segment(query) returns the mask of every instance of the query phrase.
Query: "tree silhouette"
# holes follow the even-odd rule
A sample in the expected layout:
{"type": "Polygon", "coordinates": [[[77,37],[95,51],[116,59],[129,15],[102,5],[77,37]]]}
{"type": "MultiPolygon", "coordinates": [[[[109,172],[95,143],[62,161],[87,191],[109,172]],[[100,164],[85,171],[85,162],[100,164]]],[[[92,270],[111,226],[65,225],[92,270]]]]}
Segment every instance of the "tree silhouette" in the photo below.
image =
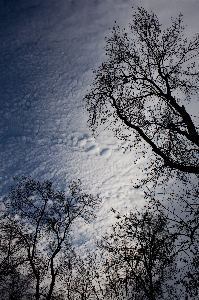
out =
{"type": "Polygon", "coordinates": [[[33,290],[31,290],[31,284],[33,279],[31,275],[23,274],[25,273],[19,271],[22,266],[25,262],[24,256],[20,246],[16,241],[16,237],[13,231],[11,226],[7,223],[4,224],[0,221],[0,299],[4,300],[6,299],[13,300],[22,299],[20,300],[32,299],[33,294],[33,290]]]}
{"type": "Polygon", "coordinates": [[[102,299],[103,295],[102,279],[100,275],[101,275],[99,266],[101,266],[101,263],[97,262],[97,257],[96,253],[93,253],[93,255],[88,254],[84,259],[79,258],[73,269],[73,270],[72,274],[68,277],[68,280],[66,284],[67,286],[67,299],[70,300],[76,299],[79,300],[87,300],[92,299],[92,300],[96,299],[97,300],[102,299]]]}
{"type": "Polygon", "coordinates": [[[105,260],[105,273],[107,278],[109,294],[110,299],[134,299],[138,300],[145,299],[153,300],[162,299],[180,299],[176,292],[174,284],[177,272],[176,263],[175,237],[169,231],[167,227],[167,220],[163,213],[158,213],[147,211],[140,213],[135,213],[131,212],[129,216],[124,216],[120,221],[113,225],[111,233],[106,234],[101,242],[100,246],[104,252],[105,260]]]}
{"type": "Polygon", "coordinates": [[[195,60],[199,52],[199,34],[189,41],[183,37],[184,26],[182,24],[182,15],[180,14],[178,19],[172,21],[172,25],[163,31],[155,13],[149,13],[143,8],[138,8],[134,15],[129,34],[116,25],[113,28],[112,37],[106,39],[106,50],[107,60],[95,71],[96,75],[91,92],[87,94],[85,98],[89,116],[89,123],[94,132],[99,124],[108,122],[108,127],[113,130],[118,138],[128,141],[128,147],[137,147],[137,151],[142,157],[148,151],[145,146],[151,149],[155,156],[153,160],[153,171],[158,172],[166,167],[189,173],[199,174],[199,132],[194,117],[189,114],[185,106],[198,91],[198,73],[195,60]],[[142,139],[144,145],[140,151],[139,144],[142,139]],[[131,138],[134,132],[134,139],[131,138]],[[156,161],[156,169],[154,166],[156,161]]]}
{"type": "Polygon", "coordinates": [[[197,185],[193,190],[186,189],[182,184],[180,194],[176,194],[174,190],[170,188],[170,195],[166,194],[166,198],[161,200],[161,201],[154,197],[150,191],[145,192],[148,204],[146,205],[147,209],[153,209],[158,212],[164,211],[168,224],[168,228],[175,238],[176,252],[178,259],[179,266],[178,273],[178,282],[181,287],[181,294],[186,300],[186,296],[197,297],[199,293],[199,288],[198,290],[199,282],[199,233],[198,210],[198,189],[197,185]]]}
{"type": "Polygon", "coordinates": [[[141,7],[134,13],[130,30],[126,31],[115,24],[110,38],[106,38],[106,51],[107,59],[95,72],[95,77],[91,91],[85,96],[86,106],[89,113],[89,124],[94,133],[99,125],[107,124],[106,128],[112,130],[118,138],[126,141],[125,149],[130,148],[136,149],[134,161],[152,152],[144,169],[147,174],[146,178],[142,177],[141,181],[134,187],[140,187],[143,183],[147,190],[146,183],[150,182],[153,186],[149,185],[148,196],[151,200],[149,205],[157,206],[159,210],[166,211],[168,220],[175,231],[175,235],[178,242],[178,249],[186,266],[182,275],[181,280],[191,294],[191,289],[197,294],[199,278],[198,265],[198,236],[199,232],[198,211],[199,137],[197,118],[189,113],[189,103],[198,99],[198,80],[197,57],[199,53],[199,34],[189,40],[184,35],[183,18],[181,14],[176,20],[172,20],[171,26],[163,30],[157,16],[153,12],[149,13],[141,7]],[[157,196],[157,190],[161,189],[162,196],[157,196]]]}
{"type": "Polygon", "coordinates": [[[20,263],[20,271],[24,271],[25,275],[33,278],[32,284],[35,294],[34,299],[62,299],[63,289],[55,284],[63,282],[65,278],[72,268],[75,257],[71,243],[70,230],[76,219],[83,218],[85,222],[90,222],[94,216],[94,209],[100,202],[99,196],[95,197],[82,191],[80,181],[71,183],[67,193],[58,190],[54,190],[50,181],[39,182],[29,177],[24,177],[18,180],[17,185],[11,189],[10,195],[3,200],[6,207],[1,224],[5,227],[12,231],[11,241],[12,249],[7,258],[14,260],[19,261],[19,252],[23,259],[20,263]]]}

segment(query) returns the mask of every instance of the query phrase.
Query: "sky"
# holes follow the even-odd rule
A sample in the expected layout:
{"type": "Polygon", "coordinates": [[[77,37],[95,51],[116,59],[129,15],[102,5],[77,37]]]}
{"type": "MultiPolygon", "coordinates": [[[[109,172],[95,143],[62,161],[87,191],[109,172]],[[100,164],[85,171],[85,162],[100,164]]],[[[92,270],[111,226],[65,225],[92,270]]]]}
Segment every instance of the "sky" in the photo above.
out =
{"type": "MultiPolygon", "coordinates": [[[[80,246],[93,244],[95,238],[104,232],[109,224],[115,222],[114,216],[111,211],[112,207],[122,214],[135,206],[140,207],[144,204],[142,191],[133,189],[133,183],[142,174],[138,167],[144,166],[145,159],[141,158],[136,166],[132,163],[135,154],[133,150],[124,154],[122,148],[123,144],[116,139],[111,131],[100,129],[94,139],[87,123],[88,115],[84,107],[83,99],[90,87],[94,78],[92,70],[97,68],[106,59],[104,50],[105,42],[104,38],[111,36],[111,29],[116,21],[119,26],[127,28],[132,19],[133,9],[138,5],[157,14],[163,27],[169,26],[171,22],[171,17],[176,18],[180,12],[184,15],[184,22],[187,26],[185,31],[187,36],[191,37],[197,32],[199,23],[198,15],[199,9],[199,0],[150,0],[146,1],[112,0],[0,0],[0,140],[0,155],[1,163],[0,180],[1,196],[8,192],[13,176],[26,176],[30,175],[39,180],[50,179],[53,183],[53,187],[64,190],[70,181],[80,179],[84,188],[95,195],[99,194],[102,198],[102,203],[97,214],[97,219],[92,224],[82,226],[81,222],[76,226],[74,238],[80,246]]],[[[195,110],[195,103],[189,107],[191,113],[195,110]]]]}

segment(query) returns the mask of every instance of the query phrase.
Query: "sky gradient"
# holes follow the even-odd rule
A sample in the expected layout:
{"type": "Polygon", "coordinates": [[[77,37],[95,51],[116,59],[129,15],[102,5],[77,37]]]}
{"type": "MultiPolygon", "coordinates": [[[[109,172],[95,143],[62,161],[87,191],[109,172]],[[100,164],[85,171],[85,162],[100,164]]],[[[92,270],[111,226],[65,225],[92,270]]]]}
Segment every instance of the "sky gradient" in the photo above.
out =
{"type": "MultiPolygon", "coordinates": [[[[199,7],[199,1],[167,0],[132,1],[127,0],[13,0],[0,0],[0,65],[1,69],[0,80],[0,105],[1,147],[0,154],[1,162],[0,187],[2,196],[6,193],[12,181],[12,177],[17,175],[22,176],[32,175],[37,180],[51,179],[54,187],[64,189],[71,180],[81,179],[84,187],[94,194],[99,193],[104,199],[98,215],[98,223],[93,223],[92,231],[96,231],[113,218],[110,211],[111,207],[123,212],[136,205],[143,205],[142,192],[133,190],[132,183],[140,174],[138,168],[131,164],[133,152],[122,153],[121,144],[114,136],[111,131],[100,129],[95,139],[87,125],[88,114],[84,110],[83,99],[92,81],[92,70],[98,67],[105,59],[104,38],[111,35],[109,28],[113,27],[115,19],[118,24],[127,28],[133,13],[133,7],[141,6],[148,10],[156,13],[164,27],[171,24],[171,17],[176,18],[180,12],[184,15],[184,24],[187,25],[185,32],[188,37],[192,37],[197,32],[199,23],[198,17],[199,7]]],[[[81,224],[77,236],[82,235],[82,242],[91,235],[84,226],[81,233],[81,224]]],[[[190,105],[190,112],[195,111],[195,103],[190,105]]],[[[139,165],[144,164],[144,159],[140,159],[139,165]]]]}

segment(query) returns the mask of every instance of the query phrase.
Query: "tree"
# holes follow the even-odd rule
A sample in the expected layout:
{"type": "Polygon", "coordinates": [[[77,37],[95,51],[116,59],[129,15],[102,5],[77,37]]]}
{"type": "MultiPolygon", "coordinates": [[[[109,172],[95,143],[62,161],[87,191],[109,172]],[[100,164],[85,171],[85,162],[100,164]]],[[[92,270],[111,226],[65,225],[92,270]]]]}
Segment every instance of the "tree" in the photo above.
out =
{"type": "Polygon", "coordinates": [[[156,214],[147,210],[141,213],[135,213],[131,212],[129,216],[125,216],[120,221],[113,225],[111,233],[105,235],[100,245],[104,252],[105,258],[105,272],[108,282],[109,295],[113,295],[111,299],[132,299],[136,300],[147,299],[151,300],[164,299],[179,299],[176,293],[174,284],[176,276],[176,260],[175,237],[169,231],[167,227],[167,220],[163,213],[156,214]]]}
{"type": "Polygon", "coordinates": [[[33,294],[33,290],[31,288],[32,281],[33,279],[31,275],[26,275],[19,271],[22,265],[24,264],[25,260],[21,252],[21,247],[17,245],[16,237],[14,235],[12,228],[9,224],[3,224],[1,221],[0,226],[0,234],[1,232],[0,239],[0,299],[4,300],[7,299],[11,300],[24,299],[32,299],[33,294]]]}
{"type": "Polygon", "coordinates": [[[64,281],[72,267],[75,257],[71,241],[70,232],[72,224],[79,218],[83,218],[85,222],[90,222],[94,216],[94,209],[100,202],[99,196],[95,197],[82,191],[80,181],[70,183],[67,195],[62,191],[54,190],[50,181],[39,182],[29,177],[24,177],[19,179],[17,185],[11,189],[9,196],[4,199],[6,208],[3,216],[2,223],[3,227],[11,229],[12,233],[11,243],[13,248],[8,257],[20,261],[20,272],[25,276],[33,278],[32,285],[35,292],[34,299],[62,299],[63,289],[57,285],[64,281]],[[19,252],[23,259],[21,262],[19,259],[19,252]]]}
{"type": "Polygon", "coordinates": [[[146,193],[146,198],[149,200],[146,206],[146,209],[152,209],[158,213],[164,211],[168,224],[167,226],[169,230],[175,238],[176,251],[176,255],[178,258],[178,263],[179,267],[178,272],[178,281],[177,281],[181,288],[181,295],[185,300],[188,296],[193,297],[197,297],[199,293],[199,242],[199,233],[198,210],[198,187],[193,185],[194,189],[189,191],[181,185],[181,194],[176,194],[174,190],[170,188],[170,195],[166,195],[166,199],[161,199],[161,201],[154,197],[150,190],[146,193]]]}
{"type": "Polygon", "coordinates": [[[0,278],[0,299],[3,300],[7,299],[12,300],[25,300],[29,299],[31,300],[35,299],[34,294],[32,287],[32,280],[29,276],[25,276],[16,270],[11,270],[13,271],[8,274],[8,273],[0,278]]]}
{"type": "Polygon", "coordinates": [[[100,270],[98,267],[102,265],[98,263],[97,262],[97,257],[96,253],[93,253],[93,255],[87,254],[87,256],[83,259],[79,258],[73,269],[73,272],[69,278],[68,276],[67,289],[68,293],[67,294],[67,299],[70,300],[76,299],[79,300],[88,300],[90,299],[95,300],[104,299],[103,296],[103,292],[101,276],[99,276],[100,270]]]}
{"type": "Polygon", "coordinates": [[[113,26],[112,37],[106,39],[107,43],[106,48],[107,61],[98,68],[91,92],[87,94],[85,98],[88,112],[90,125],[94,132],[99,124],[107,122],[118,138],[123,139],[129,142],[129,147],[137,147],[137,151],[142,155],[148,151],[143,147],[139,152],[139,141],[144,141],[147,146],[152,149],[155,159],[153,159],[153,171],[157,173],[166,167],[182,172],[199,174],[199,135],[198,128],[194,121],[194,117],[190,115],[184,105],[189,102],[199,90],[197,68],[195,60],[199,53],[199,34],[189,41],[183,37],[184,26],[182,24],[182,15],[180,14],[178,19],[172,21],[172,25],[162,32],[158,17],[153,13],[149,14],[144,8],[138,8],[133,17],[133,23],[129,26],[132,37],[118,26],[113,26]],[[131,140],[132,132],[134,133],[134,141],[131,140]]]}
{"type": "MultiPolygon", "coordinates": [[[[149,156],[148,164],[144,169],[147,173],[147,178],[142,178],[141,183],[151,182],[155,189],[150,187],[149,193],[156,195],[152,195],[153,203],[162,210],[166,208],[171,226],[174,226],[180,249],[185,252],[182,246],[186,245],[186,250],[193,251],[191,267],[198,264],[198,237],[199,231],[198,210],[199,140],[199,128],[196,117],[190,114],[188,104],[198,96],[198,86],[199,74],[197,68],[196,60],[199,53],[199,34],[188,41],[184,36],[183,19],[181,13],[176,20],[172,20],[171,26],[162,31],[158,18],[154,13],[149,13],[143,8],[138,8],[133,17],[129,32],[114,24],[111,38],[106,38],[106,50],[107,60],[94,72],[96,76],[91,91],[85,96],[86,106],[89,113],[89,123],[94,133],[98,126],[108,123],[108,128],[112,130],[118,138],[126,141],[127,147],[134,148],[137,156],[135,161],[141,156],[145,156],[151,148],[153,154],[149,156]],[[161,194],[165,194],[164,199],[159,196],[157,200],[157,189],[161,186],[161,194]],[[174,179],[173,187],[170,179],[174,179]],[[166,192],[166,183],[168,184],[166,192]]],[[[199,274],[197,268],[193,268],[190,273],[187,269],[186,278],[187,286],[198,285],[199,274]]]]}

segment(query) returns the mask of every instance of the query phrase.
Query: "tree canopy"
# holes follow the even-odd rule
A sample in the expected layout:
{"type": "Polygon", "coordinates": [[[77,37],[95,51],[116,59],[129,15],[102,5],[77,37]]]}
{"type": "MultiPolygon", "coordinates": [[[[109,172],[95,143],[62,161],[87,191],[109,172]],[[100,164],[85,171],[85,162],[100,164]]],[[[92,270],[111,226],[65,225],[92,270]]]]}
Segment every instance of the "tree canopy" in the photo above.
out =
{"type": "Polygon", "coordinates": [[[175,241],[175,236],[170,233],[167,226],[168,221],[163,212],[158,212],[146,210],[140,213],[136,212],[131,212],[113,225],[111,233],[107,233],[103,238],[100,245],[104,252],[105,260],[105,269],[104,273],[106,274],[109,287],[109,294],[115,294],[115,299],[147,299],[151,300],[158,299],[169,299],[170,296],[173,299],[179,299],[175,289],[175,276],[177,273],[175,241]]]}
{"type": "MultiPolygon", "coordinates": [[[[138,144],[142,140],[147,147],[151,148],[156,157],[154,161],[158,162],[160,167],[169,167],[173,169],[189,173],[199,174],[199,137],[198,124],[194,116],[190,115],[186,106],[197,95],[199,87],[199,80],[196,59],[199,53],[199,38],[198,34],[189,41],[184,35],[183,19],[181,13],[176,20],[172,20],[171,26],[162,31],[158,18],[154,13],[149,13],[143,8],[138,8],[133,17],[133,19],[129,33],[115,24],[112,31],[112,36],[106,39],[106,50],[107,60],[95,71],[96,75],[91,92],[87,94],[85,98],[89,117],[89,123],[94,132],[99,124],[108,122],[108,127],[113,130],[118,138],[123,139],[129,142],[129,147],[139,148],[138,144]]],[[[143,156],[148,150],[142,147],[141,152],[143,156]]]]}
{"type": "Polygon", "coordinates": [[[74,182],[70,184],[67,192],[53,189],[50,181],[39,182],[29,177],[22,177],[12,189],[9,195],[4,200],[5,206],[5,210],[1,219],[1,231],[4,243],[4,254],[1,258],[0,269],[4,274],[5,267],[9,266],[11,270],[8,275],[19,270],[23,273],[25,269],[25,278],[31,277],[31,288],[35,295],[34,299],[61,299],[62,292],[62,288],[57,289],[57,284],[66,281],[70,273],[75,256],[73,248],[71,244],[71,227],[77,219],[82,218],[85,222],[90,222],[95,215],[93,210],[100,202],[100,198],[87,193],[82,190],[80,181],[74,182]]]}

